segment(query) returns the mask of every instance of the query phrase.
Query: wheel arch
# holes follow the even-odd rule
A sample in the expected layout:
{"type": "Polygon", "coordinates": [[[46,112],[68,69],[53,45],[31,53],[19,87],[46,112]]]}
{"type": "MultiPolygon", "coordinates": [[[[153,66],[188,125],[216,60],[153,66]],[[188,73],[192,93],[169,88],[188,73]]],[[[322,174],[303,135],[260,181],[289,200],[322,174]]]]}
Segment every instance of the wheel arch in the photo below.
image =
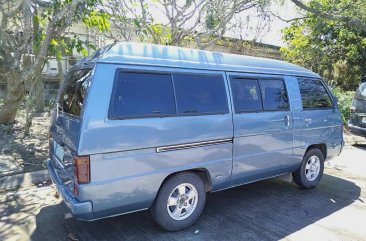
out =
{"type": "Polygon", "coordinates": [[[161,188],[161,187],[165,184],[167,180],[173,176],[178,174],[187,172],[188,173],[193,173],[199,176],[202,180],[205,186],[205,188],[206,192],[210,192],[212,189],[212,183],[211,176],[209,172],[206,168],[195,168],[191,169],[183,170],[175,172],[174,172],[165,177],[161,184],[159,188],[159,192],[161,188]]]}
{"type": "Polygon", "coordinates": [[[319,149],[322,153],[325,161],[327,157],[327,148],[325,143],[320,143],[318,144],[313,144],[308,146],[305,152],[305,153],[309,150],[314,148],[319,149]]]}

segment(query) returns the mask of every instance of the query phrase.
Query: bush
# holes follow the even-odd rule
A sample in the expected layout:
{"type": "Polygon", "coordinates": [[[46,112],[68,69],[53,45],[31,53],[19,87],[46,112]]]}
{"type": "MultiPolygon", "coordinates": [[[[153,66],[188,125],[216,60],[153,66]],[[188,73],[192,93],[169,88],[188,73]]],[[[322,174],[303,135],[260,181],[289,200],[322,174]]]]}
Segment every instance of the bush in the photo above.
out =
{"type": "Polygon", "coordinates": [[[342,116],[342,120],[345,127],[350,117],[350,108],[355,91],[343,91],[340,87],[336,87],[332,89],[333,94],[338,98],[338,106],[342,116]]]}

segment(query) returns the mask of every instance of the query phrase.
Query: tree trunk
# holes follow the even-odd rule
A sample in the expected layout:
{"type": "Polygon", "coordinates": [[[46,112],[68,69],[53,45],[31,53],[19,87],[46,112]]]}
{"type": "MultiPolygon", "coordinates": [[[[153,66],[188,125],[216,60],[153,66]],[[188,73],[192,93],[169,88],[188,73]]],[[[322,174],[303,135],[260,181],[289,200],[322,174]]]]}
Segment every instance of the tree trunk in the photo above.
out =
{"type": "Polygon", "coordinates": [[[24,85],[22,80],[21,82],[21,77],[20,73],[15,70],[11,70],[8,75],[7,78],[7,91],[3,106],[1,107],[0,112],[0,124],[13,124],[15,121],[15,117],[21,103],[23,97],[24,91],[24,85]]]}
{"type": "Polygon", "coordinates": [[[36,76],[36,80],[34,84],[34,90],[32,94],[33,95],[32,97],[34,100],[35,108],[35,112],[40,113],[38,112],[43,112],[45,107],[44,102],[45,97],[44,94],[44,83],[42,74],[37,77],[36,76]]]}
{"type": "Polygon", "coordinates": [[[57,60],[58,71],[59,85],[61,85],[64,77],[64,75],[62,63],[60,59],[57,60]]]}

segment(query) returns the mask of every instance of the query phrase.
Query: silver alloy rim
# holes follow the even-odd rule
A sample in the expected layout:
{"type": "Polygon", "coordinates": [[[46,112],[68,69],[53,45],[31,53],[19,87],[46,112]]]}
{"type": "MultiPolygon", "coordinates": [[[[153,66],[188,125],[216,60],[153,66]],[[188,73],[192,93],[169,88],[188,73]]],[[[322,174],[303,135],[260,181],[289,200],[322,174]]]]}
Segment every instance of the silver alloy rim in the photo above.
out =
{"type": "Polygon", "coordinates": [[[169,216],[175,220],[183,220],[189,217],[194,211],[197,205],[198,199],[198,193],[195,187],[192,185],[188,183],[183,183],[174,188],[172,192],[170,194],[167,201],[167,209],[169,216]]]}
{"type": "Polygon", "coordinates": [[[318,157],[316,156],[312,156],[307,160],[305,168],[305,174],[306,178],[310,181],[314,181],[318,176],[320,169],[320,161],[318,157]]]}

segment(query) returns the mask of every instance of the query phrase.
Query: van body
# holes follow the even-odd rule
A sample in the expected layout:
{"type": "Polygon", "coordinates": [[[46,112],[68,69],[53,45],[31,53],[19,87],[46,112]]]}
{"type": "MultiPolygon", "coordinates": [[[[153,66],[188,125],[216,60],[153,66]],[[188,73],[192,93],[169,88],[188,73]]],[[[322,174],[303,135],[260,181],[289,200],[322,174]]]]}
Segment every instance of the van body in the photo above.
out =
{"type": "Polygon", "coordinates": [[[161,226],[169,230],[177,230],[191,225],[198,217],[203,207],[206,192],[213,192],[248,183],[293,172],[295,182],[306,187],[313,187],[320,181],[324,160],[339,155],[343,146],[342,122],[339,110],[330,91],[318,75],[306,69],[281,61],[174,47],[137,43],[115,43],[96,52],[93,56],[80,62],[70,70],[59,92],[50,130],[50,158],[48,168],[52,180],[76,219],[93,220],[152,208],[153,215],[161,226]],[[173,209],[168,202],[174,203],[173,209]]]}
{"type": "Polygon", "coordinates": [[[364,77],[361,82],[358,88],[352,101],[351,108],[351,114],[350,119],[348,123],[348,128],[352,134],[364,137],[366,138],[366,77],[364,77]]]}

